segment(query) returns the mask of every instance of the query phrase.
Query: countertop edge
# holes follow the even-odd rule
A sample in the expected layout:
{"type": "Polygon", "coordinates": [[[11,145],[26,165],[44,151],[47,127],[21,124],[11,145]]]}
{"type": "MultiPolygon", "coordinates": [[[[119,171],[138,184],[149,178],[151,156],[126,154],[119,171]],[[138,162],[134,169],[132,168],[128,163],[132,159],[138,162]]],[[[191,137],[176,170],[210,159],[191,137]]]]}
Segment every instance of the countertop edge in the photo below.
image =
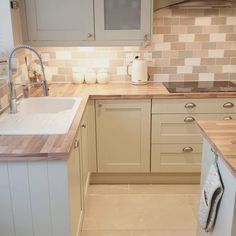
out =
{"type": "Polygon", "coordinates": [[[220,149],[216,143],[212,140],[202,126],[201,123],[205,121],[197,121],[197,124],[200,129],[201,132],[204,138],[209,142],[212,147],[217,153],[218,155],[219,153],[219,156],[224,162],[230,171],[234,176],[235,178],[236,176],[236,169],[234,169],[225,156],[225,155],[220,149]]]}

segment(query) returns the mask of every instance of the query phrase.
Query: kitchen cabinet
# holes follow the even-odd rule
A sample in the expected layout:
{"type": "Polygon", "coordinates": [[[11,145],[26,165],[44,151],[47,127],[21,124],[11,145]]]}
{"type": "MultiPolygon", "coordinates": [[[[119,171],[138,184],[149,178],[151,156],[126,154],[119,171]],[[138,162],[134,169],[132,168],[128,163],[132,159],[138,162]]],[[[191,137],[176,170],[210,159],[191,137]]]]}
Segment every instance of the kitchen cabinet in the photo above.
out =
{"type": "Polygon", "coordinates": [[[69,45],[73,46],[120,45],[138,45],[142,42],[149,40],[151,36],[152,4],[152,0],[78,0],[65,1],[47,0],[24,0],[20,2],[23,33],[24,42],[30,44],[37,46],[64,46],[69,45]]]}
{"type": "Polygon", "coordinates": [[[150,172],[150,124],[151,102],[150,100],[96,100],[96,117],[97,139],[97,148],[98,172],[150,172]]]}
{"type": "Polygon", "coordinates": [[[87,191],[89,183],[89,179],[90,175],[89,170],[89,128],[88,117],[89,119],[88,107],[87,107],[84,113],[83,117],[81,121],[80,128],[80,141],[79,139],[80,150],[82,165],[82,171],[83,189],[83,196],[84,200],[86,199],[87,191]]]}
{"type": "Polygon", "coordinates": [[[78,133],[70,152],[70,156],[68,160],[55,160],[3,162],[0,163],[0,193],[1,197],[0,206],[0,210],[5,213],[0,216],[0,235],[15,235],[15,231],[19,235],[25,235],[30,236],[37,235],[60,236],[78,236],[81,228],[83,212],[83,203],[81,171],[81,165],[79,145],[79,135],[78,133]]]}
{"type": "Polygon", "coordinates": [[[151,0],[98,0],[94,0],[95,8],[95,26],[96,40],[105,40],[103,41],[112,40],[138,40],[144,41],[150,39],[151,20],[152,2],[151,0]]]}
{"type": "Polygon", "coordinates": [[[72,0],[68,1],[46,0],[24,0],[24,8],[22,12],[23,18],[27,19],[26,20],[26,25],[23,25],[23,27],[27,27],[27,33],[28,37],[27,40],[32,41],[85,41],[94,40],[94,33],[93,10],[93,0],[72,0]],[[23,14],[27,15],[25,18],[23,14]]]}
{"type": "Polygon", "coordinates": [[[83,161],[81,156],[81,152],[82,146],[80,143],[80,134],[78,134],[77,137],[74,142],[74,146],[72,149],[68,162],[68,183],[69,201],[70,223],[71,233],[68,235],[75,236],[79,235],[82,226],[82,222],[84,206],[84,195],[83,197],[84,189],[83,191],[84,183],[83,185],[84,170],[83,161]]]}
{"type": "Polygon", "coordinates": [[[203,146],[202,168],[201,169],[201,189],[202,189],[208,173],[212,164],[217,161],[219,172],[220,173],[224,188],[224,192],[218,209],[218,213],[213,231],[210,233],[206,233],[198,226],[197,236],[232,236],[236,235],[236,229],[235,225],[236,221],[236,178],[230,170],[226,165],[227,165],[219,154],[214,150],[206,139],[204,139],[203,146]]]}
{"type": "Polygon", "coordinates": [[[152,100],[152,121],[151,168],[151,172],[156,173],[180,172],[187,173],[200,173],[202,138],[199,128],[195,121],[198,120],[227,120],[236,119],[236,100],[232,98],[228,99],[225,98],[221,99],[156,99],[152,100]]]}

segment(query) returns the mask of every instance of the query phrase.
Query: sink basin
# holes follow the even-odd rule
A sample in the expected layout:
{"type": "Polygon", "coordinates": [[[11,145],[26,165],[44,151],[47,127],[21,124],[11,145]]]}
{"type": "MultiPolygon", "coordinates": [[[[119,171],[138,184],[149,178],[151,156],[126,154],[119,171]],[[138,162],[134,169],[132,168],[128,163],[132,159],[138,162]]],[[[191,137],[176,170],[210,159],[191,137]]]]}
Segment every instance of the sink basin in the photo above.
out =
{"type": "MultiPolygon", "coordinates": [[[[56,114],[54,113],[64,112],[67,110],[72,110],[73,108],[77,103],[78,99],[74,98],[59,98],[47,97],[43,97],[41,98],[31,98],[23,100],[20,104],[18,108],[19,112],[23,114],[41,114],[48,113],[46,114],[52,113],[56,114]]],[[[81,101],[81,99],[78,100],[81,101]]]]}
{"type": "Polygon", "coordinates": [[[69,129],[80,103],[83,98],[61,98],[43,97],[38,98],[30,98],[22,100],[18,107],[18,113],[14,114],[4,114],[0,116],[0,135],[50,135],[63,134],[67,133],[69,129]]]}

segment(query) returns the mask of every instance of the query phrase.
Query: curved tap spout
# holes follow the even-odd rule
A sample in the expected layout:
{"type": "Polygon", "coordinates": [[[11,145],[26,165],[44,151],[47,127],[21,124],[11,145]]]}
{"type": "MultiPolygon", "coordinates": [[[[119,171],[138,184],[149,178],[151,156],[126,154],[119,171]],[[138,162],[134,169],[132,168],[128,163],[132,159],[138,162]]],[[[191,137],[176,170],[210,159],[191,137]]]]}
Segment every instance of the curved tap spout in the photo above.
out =
{"type": "Polygon", "coordinates": [[[18,45],[10,52],[8,62],[9,79],[8,84],[9,90],[9,94],[10,112],[12,113],[16,113],[17,111],[17,104],[16,106],[17,99],[12,76],[12,59],[15,52],[19,49],[27,49],[35,53],[35,54],[38,58],[40,63],[43,79],[42,83],[44,96],[49,96],[48,87],[47,81],[45,76],[45,72],[41,56],[40,55],[34,48],[28,45],[18,45]]]}

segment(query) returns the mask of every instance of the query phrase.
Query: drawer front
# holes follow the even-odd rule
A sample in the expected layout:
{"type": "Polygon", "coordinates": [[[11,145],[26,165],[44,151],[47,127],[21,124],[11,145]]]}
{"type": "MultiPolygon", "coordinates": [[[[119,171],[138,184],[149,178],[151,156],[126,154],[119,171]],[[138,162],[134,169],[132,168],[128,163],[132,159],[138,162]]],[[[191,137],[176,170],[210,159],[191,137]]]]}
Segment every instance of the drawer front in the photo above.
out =
{"type": "Polygon", "coordinates": [[[153,99],[152,102],[152,113],[236,113],[236,99],[232,98],[227,99],[223,98],[225,99],[153,99]]]}
{"type": "Polygon", "coordinates": [[[202,144],[191,144],[187,143],[189,144],[152,144],[151,161],[152,165],[151,166],[151,172],[184,172],[188,173],[195,172],[200,172],[201,161],[202,151],[202,144]]]}
{"type": "Polygon", "coordinates": [[[161,115],[153,114],[152,117],[152,143],[202,143],[202,136],[199,128],[197,124],[196,125],[196,120],[236,120],[236,114],[178,114],[165,114],[161,115]]]}

